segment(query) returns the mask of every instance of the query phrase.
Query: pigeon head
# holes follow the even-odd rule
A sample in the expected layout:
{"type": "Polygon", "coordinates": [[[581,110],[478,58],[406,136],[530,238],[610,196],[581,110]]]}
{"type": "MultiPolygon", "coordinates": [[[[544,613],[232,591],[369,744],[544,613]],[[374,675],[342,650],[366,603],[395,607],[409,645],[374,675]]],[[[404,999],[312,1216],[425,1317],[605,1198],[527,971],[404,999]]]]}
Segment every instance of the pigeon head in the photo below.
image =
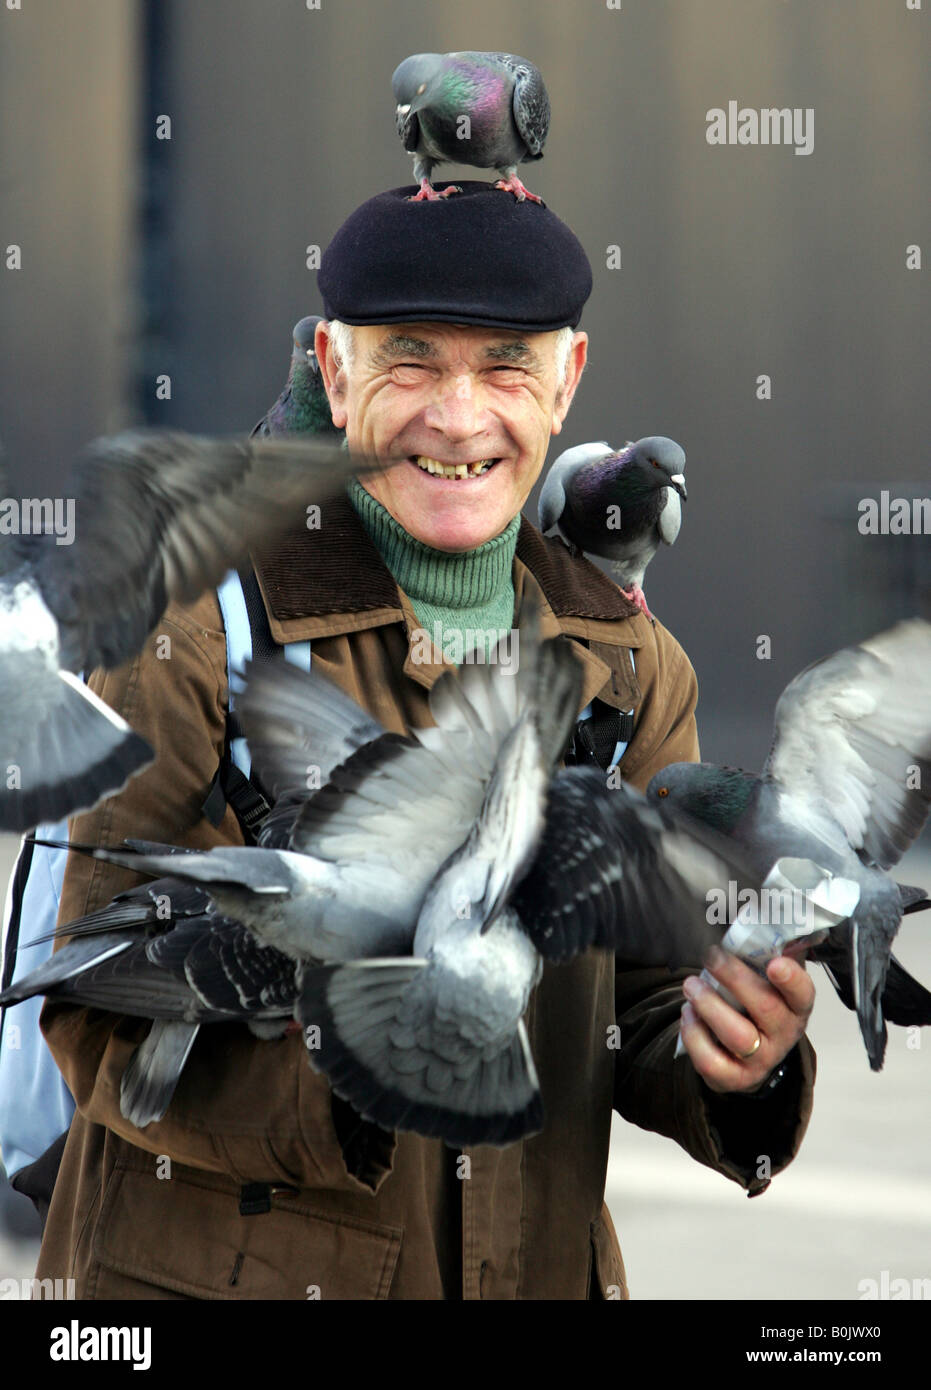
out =
{"type": "Polygon", "coordinates": [[[317,316],[308,316],[298,321],[293,330],[293,357],[300,360],[314,355],[314,346],[316,325],[322,320],[317,316]]]}
{"type": "Polygon", "coordinates": [[[423,53],[409,56],[396,69],[392,78],[392,89],[397,104],[408,114],[412,106],[416,109],[427,101],[430,88],[442,74],[443,55],[432,53],[423,53]]]}
{"type": "Polygon", "coordinates": [[[755,775],[736,768],[723,767],[708,763],[676,763],[668,766],[653,777],[647,788],[647,798],[653,803],[675,808],[722,832],[728,832],[746,809],[757,781],[755,775]]]}
{"type": "Polygon", "coordinates": [[[687,497],[684,474],[686,456],[681,446],[671,439],[659,435],[642,439],[628,446],[616,456],[623,461],[626,489],[631,496],[641,496],[662,488],[672,487],[683,500],[687,497]]]}

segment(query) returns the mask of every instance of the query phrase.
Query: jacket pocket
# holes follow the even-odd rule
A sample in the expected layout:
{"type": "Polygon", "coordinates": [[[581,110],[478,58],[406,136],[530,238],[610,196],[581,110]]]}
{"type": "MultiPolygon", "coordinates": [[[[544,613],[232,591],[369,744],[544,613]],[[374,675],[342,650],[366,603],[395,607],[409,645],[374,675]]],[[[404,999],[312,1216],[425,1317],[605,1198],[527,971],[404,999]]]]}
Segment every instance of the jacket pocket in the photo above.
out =
{"type": "Polygon", "coordinates": [[[591,1224],[592,1267],[589,1299],[625,1300],[629,1298],[625,1270],[615,1230],[607,1207],[603,1206],[601,1216],[591,1224]]]}
{"type": "Polygon", "coordinates": [[[176,1164],[170,1178],[160,1179],[152,1172],[117,1166],[109,1178],[94,1238],[95,1278],[90,1279],[94,1297],[124,1299],[180,1296],[205,1299],[385,1299],[388,1294],[399,1253],[402,1233],[399,1228],[379,1225],[351,1216],[323,1214],[296,1197],[273,1196],[270,1211],[244,1217],[239,1211],[239,1188],[189,1169],[179,1173],[176,1164]]]}

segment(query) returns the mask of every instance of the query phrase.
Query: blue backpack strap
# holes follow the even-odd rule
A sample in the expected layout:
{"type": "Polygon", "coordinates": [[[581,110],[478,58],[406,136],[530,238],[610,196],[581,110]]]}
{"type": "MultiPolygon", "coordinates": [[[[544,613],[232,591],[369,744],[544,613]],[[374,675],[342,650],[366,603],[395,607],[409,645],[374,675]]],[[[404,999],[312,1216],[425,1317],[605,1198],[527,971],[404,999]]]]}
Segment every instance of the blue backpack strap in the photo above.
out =
{"type": "MultiPolygon", "coordinates": [[[[254,841],[256,833],[270,806],[258,781],[251,776],[251,757],[235,711],[236,696],[243,690],[242,674],[246,661],[263,662],[278,660],[282,647],[272,638],[264,605],[254,573],[230,571],[218,589],[218,598],[227,636],[227,668],[229,699],[226,747],[213,783],[203,806],[204,813],[213,825],[219,825],[229,804],[234,809],[248,843],[254,841]]],[[[310,642],[306,641],[284,645],[284,658],[306,670],[310,668],[310,642]]]]}
{"type": "MultiPolygon", "coordinates": [[[[41,996],[4,1009],[0,1027],[0,1144],[4,1164],[10,1176],[38,1160],[68,1129],[74,1110],[74,1101],[42,1037],[38,1020],[43,1001],[41,996]]],[[[24,842],[10,884],[5,910],[3,978],[4,986],[24,977],[51,956],[53,941],[33,945],[35,938],[54,929],[58,914],[67,852],[24,842]]],[[[67,839],[68,820],[37,826],[36,835],[44,839],[67,839]]]]}

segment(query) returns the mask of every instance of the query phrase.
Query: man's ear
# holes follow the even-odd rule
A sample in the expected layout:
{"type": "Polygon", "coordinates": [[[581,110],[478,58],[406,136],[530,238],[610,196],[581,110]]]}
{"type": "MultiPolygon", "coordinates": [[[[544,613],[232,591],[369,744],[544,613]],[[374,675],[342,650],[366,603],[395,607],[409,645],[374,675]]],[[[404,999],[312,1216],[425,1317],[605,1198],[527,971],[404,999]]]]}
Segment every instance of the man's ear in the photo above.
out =
{"type": "Polygon", "coordinates": [[[556,435],[561,432],[562,426],[570,407],[587,360],[588,336],[583,332],[576,332],[568,356],[564,382],[557,390],[551,434],[556,435]]]}
{"type": "Polygon", "coordinates": [[[321,319],[315,330],[314,350],[321,373],[328,398],[334,427],[344,430],[349,416],[345,406],[345,369],[337,365],[329,330],[329,324],[321,319]]]}

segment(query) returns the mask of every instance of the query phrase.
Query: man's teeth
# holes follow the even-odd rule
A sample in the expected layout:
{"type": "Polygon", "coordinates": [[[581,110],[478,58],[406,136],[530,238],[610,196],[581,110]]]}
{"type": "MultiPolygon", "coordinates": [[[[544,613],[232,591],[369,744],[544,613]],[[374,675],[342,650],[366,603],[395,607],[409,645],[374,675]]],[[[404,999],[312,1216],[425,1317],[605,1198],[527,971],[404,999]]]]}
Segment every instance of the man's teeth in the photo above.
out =
{"type": "Polygon", "coordinates": [[[417,456],[415,460],[418,466],[429,473],[449,479],[464,478],[470,476],[479,476],[489,469],[497,460],[492,459],[479,460],[466,464],[453,465],[445,464],[438,460],[425,456],[417,456]]]}

